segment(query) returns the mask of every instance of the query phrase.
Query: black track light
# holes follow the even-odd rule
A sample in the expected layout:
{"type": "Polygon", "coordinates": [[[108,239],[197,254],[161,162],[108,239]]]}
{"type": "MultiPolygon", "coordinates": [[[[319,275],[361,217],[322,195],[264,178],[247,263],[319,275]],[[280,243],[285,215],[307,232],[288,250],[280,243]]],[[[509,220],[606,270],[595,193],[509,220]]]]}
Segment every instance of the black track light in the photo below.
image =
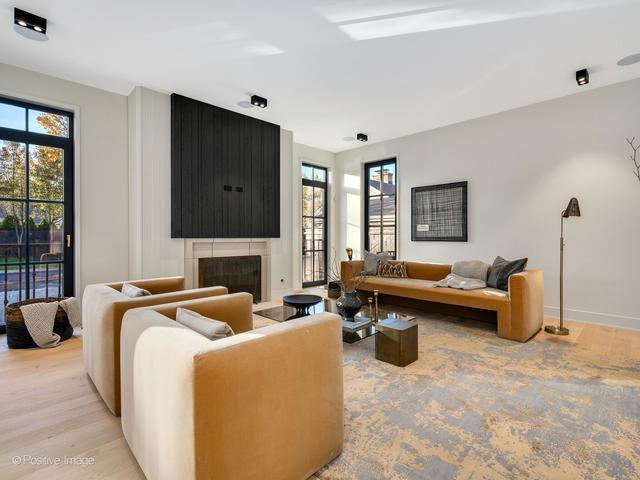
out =
{"type": "Polygon", "coordinates": [[[368,135],[367,135],[363,133],[357,133],[357,137],[356,135],[357,140],[363,142],[367,142],[368,140],[368,135]]]}
{"type": "Polygon", "coordinates": [[[47,20],[44,18],[22,10],[14,7],[14,25],[39,33],[38,34],[46,35],[47,27],[47,20]]]}
{"type": "Polygon", "coordinates": [[[252,95],[251,98],[251,104],[258,107],[262,108],[266,108],[268,103],[267,99],[259,96],[257,95],[252,95]]]}
{"type": "Polygon", "coordinates": [[[576,80],[579,86],[585,85],[589,83],[589,74],[587,69],[586,68],[575,72],[577,73],[576,74],[576,80]]]}

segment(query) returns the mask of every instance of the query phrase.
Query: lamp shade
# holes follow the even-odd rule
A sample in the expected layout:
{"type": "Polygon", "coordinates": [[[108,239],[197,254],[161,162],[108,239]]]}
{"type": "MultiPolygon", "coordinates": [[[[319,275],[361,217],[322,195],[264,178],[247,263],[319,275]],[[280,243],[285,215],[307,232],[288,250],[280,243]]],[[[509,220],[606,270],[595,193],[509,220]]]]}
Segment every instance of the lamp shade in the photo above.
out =
{"type": "Polygon", "coordinates": [[[564,211],[562,215],[565,218],[572,217],[570,216],[575,216],[580,217],[581,215],[578,199],[574,197],[575,198],[571,198],[567,207],[564,211]]]}

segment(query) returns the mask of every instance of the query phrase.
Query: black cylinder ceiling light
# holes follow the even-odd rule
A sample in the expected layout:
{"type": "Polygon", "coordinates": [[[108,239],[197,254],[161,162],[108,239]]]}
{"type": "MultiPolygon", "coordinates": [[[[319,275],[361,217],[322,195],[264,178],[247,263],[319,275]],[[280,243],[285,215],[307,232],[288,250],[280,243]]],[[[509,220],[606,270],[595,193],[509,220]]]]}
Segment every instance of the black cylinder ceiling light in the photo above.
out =
{"type": "Polygon", "coordinates": [[[576,82],[577,82],[579,86],[585,85],[589,83],[589,74],[587,68],[576,71],[576,82]]]}

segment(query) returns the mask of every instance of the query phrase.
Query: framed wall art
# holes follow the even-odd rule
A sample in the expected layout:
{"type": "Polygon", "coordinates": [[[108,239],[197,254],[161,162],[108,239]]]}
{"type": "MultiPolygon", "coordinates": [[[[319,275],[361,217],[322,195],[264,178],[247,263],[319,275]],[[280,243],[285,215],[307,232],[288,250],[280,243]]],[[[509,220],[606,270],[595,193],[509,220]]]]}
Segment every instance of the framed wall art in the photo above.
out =
{"type": "Polygon", "coordinates": [[[468,241],[467,220],[467,181],[453,183],[416,187],[412,188],[411,200],[412,216],[412,241],[439,241],[464,242],[468,241]]]}

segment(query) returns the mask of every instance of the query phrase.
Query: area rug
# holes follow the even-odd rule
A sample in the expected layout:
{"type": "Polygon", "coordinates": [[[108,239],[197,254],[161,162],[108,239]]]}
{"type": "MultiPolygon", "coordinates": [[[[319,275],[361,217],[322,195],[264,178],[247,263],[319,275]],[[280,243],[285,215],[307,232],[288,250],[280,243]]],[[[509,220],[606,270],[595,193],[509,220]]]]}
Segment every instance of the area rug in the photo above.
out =
{"type": "Polygon", "coordinates": [[[344,346],[345,439],[343,454],[314,476],[321,479],[598,479],[640,479],[640,365],[565,343],[549,341],[542,332],[529,343],[523,344],[497,338],[494,326],[437,315],[423,314],[419,319],[419,361],[402,369],[374,359],[374,338],[344,346]]]}

